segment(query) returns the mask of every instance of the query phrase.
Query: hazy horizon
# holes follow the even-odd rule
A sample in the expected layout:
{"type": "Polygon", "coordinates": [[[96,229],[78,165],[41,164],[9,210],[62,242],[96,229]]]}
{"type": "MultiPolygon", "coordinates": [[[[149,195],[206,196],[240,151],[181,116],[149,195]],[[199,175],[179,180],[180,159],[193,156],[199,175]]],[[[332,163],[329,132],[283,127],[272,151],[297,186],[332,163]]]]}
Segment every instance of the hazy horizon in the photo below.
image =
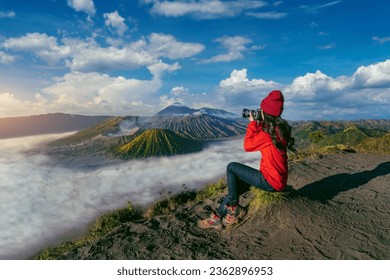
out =
{"type": "MultiPolygon", "coordinates": [[[[137,115],[111,114],[113,115],[107,114],[78,114],[68,113],[56,111],[57,112],[50,112],[34,114],[29,115],[7,116],[0,117],[0,119],[15,118],[25,118],[37,116],[50,115],[55,114],[76,115],[90,117],[99,117],[99,116],[103,117],[107,116],[108,117],[127,117],[125,116],[132,117],[153,117],[154,114],[142,116],[141,115],[137,115]]],[[[301,121],[348,121],[371,120],[390,120],[390,116],[379,118],[362,117],[356,116],[350,118],[346,117],[343,119],[338,118],[337,116],[324,118],[320,118],[316,119],[317,118],[308,119],[310,118],[302,119],[288,119],[282,114],[282,118],[288,121],[300,122],[301,121]]],[[[253,109],[253,110],[257,109],[256,105],[247,109],[253,109]]],[[[235,113],[239,116],[242,111],[235,113]]],[[[221,109],[226,110],[223,108],[214,108],[217,109],[221,109]]],[[[194,108],[195,109],[201,109],[199,108],[194,108]]],[[[235,112],[227,111],[233,113],[235,112]]],[[[154,112],[157,113],[158,111],[154,112]]]]}

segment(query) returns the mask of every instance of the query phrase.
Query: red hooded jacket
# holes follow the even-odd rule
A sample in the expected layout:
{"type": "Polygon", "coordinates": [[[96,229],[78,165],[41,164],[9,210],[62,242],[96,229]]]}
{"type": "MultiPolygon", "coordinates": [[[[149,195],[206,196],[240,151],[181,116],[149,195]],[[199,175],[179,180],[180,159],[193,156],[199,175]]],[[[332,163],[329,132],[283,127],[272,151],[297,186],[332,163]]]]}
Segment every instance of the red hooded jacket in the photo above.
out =
{"type": "Polygon", "coordinates": [[[244,141],[244,147],[245,151],[249,152],[260,151],[262,156],[260,163],[260,171],[269,184],[277,191],[282,191],[286,186],[288,175],[288,171],[287,152],[279,150],[275,146],[272,142],[271,137],[268,133],[264,132],[261,125],[256,121],[251,121],[248,125],[244,141]]]}

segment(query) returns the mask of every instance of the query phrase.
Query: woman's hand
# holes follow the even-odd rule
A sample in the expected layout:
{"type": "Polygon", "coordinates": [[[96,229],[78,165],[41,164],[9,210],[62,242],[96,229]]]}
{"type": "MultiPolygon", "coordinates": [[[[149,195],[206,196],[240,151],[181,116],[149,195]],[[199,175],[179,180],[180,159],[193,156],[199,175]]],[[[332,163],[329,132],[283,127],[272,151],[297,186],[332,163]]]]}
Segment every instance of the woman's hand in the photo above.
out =
{"type": "Polygon", "coordinates": [[[254,121],[254,118],[251,111],[249,113],[249,118],[248,118],[250,122],[254,121]]]}

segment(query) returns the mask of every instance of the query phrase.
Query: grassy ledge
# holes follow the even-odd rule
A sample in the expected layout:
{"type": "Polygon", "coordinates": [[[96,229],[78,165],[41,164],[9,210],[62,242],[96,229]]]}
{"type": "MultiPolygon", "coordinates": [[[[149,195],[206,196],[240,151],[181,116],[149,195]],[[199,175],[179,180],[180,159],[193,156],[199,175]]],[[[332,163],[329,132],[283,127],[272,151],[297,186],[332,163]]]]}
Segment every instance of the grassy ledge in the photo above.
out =
{"type": "Polygon", "coordinates": [[[268,206],[272,204],[281,203],[287,201],[291,196],[292,192],[288,191],[284,192],[270,192],[264,191],[255,187],[251,187],[250,190],[253,194],[253,197],[249,204],[248,211],[246,219],[251,220],[259,216],[260,213],[264,212],[264,211],[268,206]]]}

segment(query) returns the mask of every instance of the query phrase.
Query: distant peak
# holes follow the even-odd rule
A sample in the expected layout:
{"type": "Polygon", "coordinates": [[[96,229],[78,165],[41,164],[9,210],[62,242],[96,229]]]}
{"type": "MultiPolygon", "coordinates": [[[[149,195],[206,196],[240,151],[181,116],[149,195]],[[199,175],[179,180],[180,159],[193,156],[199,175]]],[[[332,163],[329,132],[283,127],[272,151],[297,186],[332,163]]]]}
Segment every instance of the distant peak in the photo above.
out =
{"type": "Polygon", "coordinates": [[[186,106],[179,102],[175,102],[173,103],[156,114],[158,116],[183,116],[192,115],[194,111],[194,109],[192,109],[186,106]]]}
{"type": "Polygon", "coordinates": [[[177,101],[155,114],[157,116],[175,116],[177,117],[182,116],[180,117],[187,116],[197,116],[205,114],[208,115],[216,117],[225,118],[231,118],[233,119],[239,117],[238,115],[229,112],[221,109],[217,109],[207,108],[206,107],[198,109],[194,109],[187,106],[178,101],[177,101]]]}
{"type": "Polygon", "coordinates": [[[187,107],[185,105],[180,102],[177,101],[175,102],[168,106],[176,106],[187,107]]]}

